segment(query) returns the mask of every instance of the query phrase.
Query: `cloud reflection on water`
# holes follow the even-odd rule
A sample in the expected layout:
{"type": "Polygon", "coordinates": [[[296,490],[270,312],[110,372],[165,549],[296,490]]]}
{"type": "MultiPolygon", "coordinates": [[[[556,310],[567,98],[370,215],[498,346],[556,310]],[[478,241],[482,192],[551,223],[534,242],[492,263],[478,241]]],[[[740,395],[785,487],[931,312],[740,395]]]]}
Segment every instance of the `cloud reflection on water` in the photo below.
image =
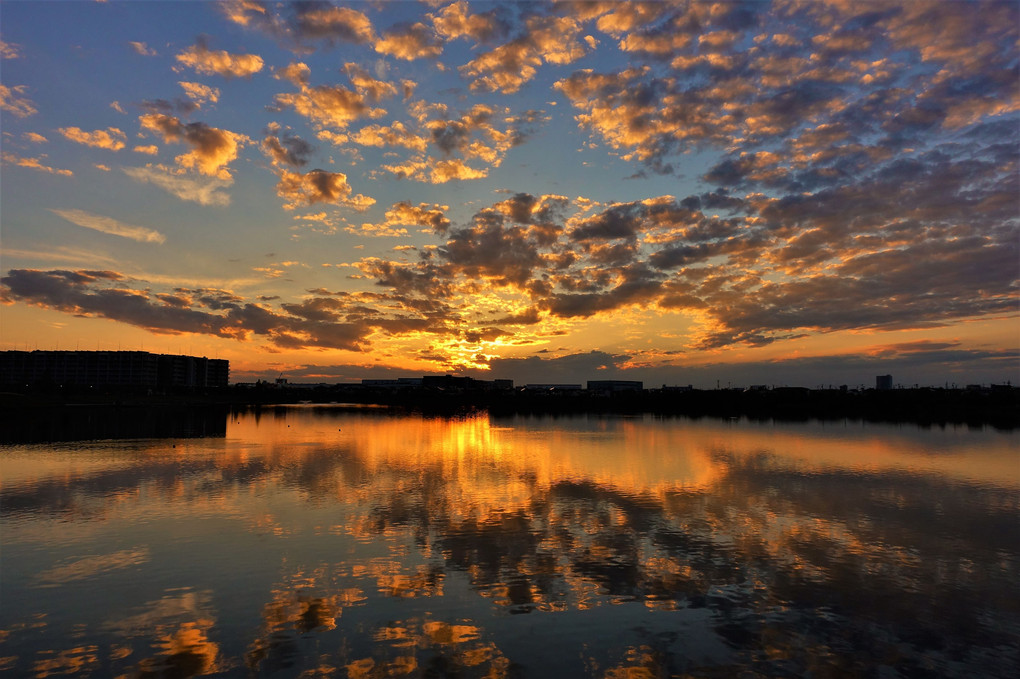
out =
{"type": "MultiPolygon", "coordinates": [[[[141,630],[153,654],[95,660],[136,673],[195,676],[215,671],[265,674],[302,669],[318,675],[374,676],[458,671],[467,676],[519,676],[563,671],[615,676],[742,671],[770,674],[867,674],[880,667],[957,676],[1007,676],[1018,664],[1020,558],[1017,553],[1018,479],[1000,473],[1015,457],[1011,436],[827,427],[787,427],[633,418],[439,419],[290,408],[233,418],[224,439],[128,442],[106,452],[109,468],[91,463],[70,474],[45,464],[37,478],[23,472],[5,491],[0,513],[15,546],[55,522],[94,522],[129,531],[144,543],[87,557],[101,560],[132,553],[143,580],[148,568],[175,569],[204,591],[202,609],[151,624],[137,624],[139,613],[113,608],[107,629],[123,648],[141,630]],[[524,653],[523,628],[568,654],[558,659],[524,653]],[[185,523],[177,536],[139,529],[139,516],[157,526],[185,523]],[[176,558],[159,545],[175,539],[184,550],[176,558]],[[245,585],[227,583],[233,567],[245,585]]],[[[72,598],[79,579],[94,587],[116,587],[113,567],[95,567],[80,576],[58,579],[72,598]]],[[[40,448],[6,450],[6,459],[55,454],[40,448]]],[[[81,644],[33,660],[95,656],[71,652],[81,644]]],[[[16,614],[6,613],[3,627],[17,640],[16,614]]],[[[44,571],[92,562],[80,557],[44,571]]]]}

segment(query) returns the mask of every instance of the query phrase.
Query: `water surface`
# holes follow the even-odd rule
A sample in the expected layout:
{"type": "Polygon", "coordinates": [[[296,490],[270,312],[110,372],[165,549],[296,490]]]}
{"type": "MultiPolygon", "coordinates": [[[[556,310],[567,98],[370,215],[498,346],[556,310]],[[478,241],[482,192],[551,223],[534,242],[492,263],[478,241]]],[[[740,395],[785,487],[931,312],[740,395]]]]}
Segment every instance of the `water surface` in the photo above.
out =
{"type": "Polygon", "coordinates": [[[1,445],[0,668],[13,676],[331,676],[592,677],[723,676],[1014,677],[1020,668],[1020,435],[986,429],[876,425],[851,422],[785,425],[736,421],[601,417],[431,418],[372,409],[284,407],[222,415],[223,423],[188,427],[188,436],[1,445]]]}

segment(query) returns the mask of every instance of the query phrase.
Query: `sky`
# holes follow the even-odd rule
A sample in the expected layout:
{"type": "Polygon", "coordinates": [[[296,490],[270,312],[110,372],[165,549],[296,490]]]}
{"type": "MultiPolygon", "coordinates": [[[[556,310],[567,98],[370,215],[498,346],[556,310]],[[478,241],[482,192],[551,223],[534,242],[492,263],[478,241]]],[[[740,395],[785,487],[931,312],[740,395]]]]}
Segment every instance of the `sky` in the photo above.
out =
{"type": "Polygon", "coordinates": [[[1020,382],[1020,187],[1018,181],[1020,3],[982,2],[504,2],[34,2],[7,0],[0,7],[0,349],[142,350],[230,359],[232,381],[342,382],[437,373],[511,379],[520,384],[625,379],[672,385],[873,386],[879,373],[904,386],[1020,382]]]}

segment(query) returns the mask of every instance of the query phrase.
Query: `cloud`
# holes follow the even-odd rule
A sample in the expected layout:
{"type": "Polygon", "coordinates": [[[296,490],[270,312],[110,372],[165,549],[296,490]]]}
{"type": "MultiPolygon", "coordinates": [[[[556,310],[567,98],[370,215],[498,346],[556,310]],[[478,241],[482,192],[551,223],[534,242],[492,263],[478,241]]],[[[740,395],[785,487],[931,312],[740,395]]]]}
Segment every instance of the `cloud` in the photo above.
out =
{"type": "Polygon", "coordinates": [[[126,135],[119,128],[108,128],[104,130],[96,130],[92,132],[87,132],[77,127],[68,127],[57,130],[66,138],[77,143],[93,147],[114,151],[124,148],[126,141],[126,135]]]}
{"type": "Polygon", "coordinates": [[[9,87],[0,83],[0,109],[8,112],[20,118],[27,117],[37,113],[34,103],[30,100],[22,96],[28,87],[22,85],[9,87]]]}
{"type": "Polygon", "coordinates": [[[184,89],[187,95],[194,103],[200,107],[207,103],[217,103],[220,96],[220,89],[195,82],[180,81],[178,84],[184,89]]]}
{"type": "Polygon", "coordinates": [[[305,51],[308,44],[322,43],[332,46],[342,43],[367,44],[375,40],[375,32],[371,22],[365,14],[353,8],[336,6],[321,0],[311,0],[299,3],[288,3],[278,8],[250,0],[231,0],[221,4],[221,9],[230,20],[240,25],[258,30],[276,38],[293,43],[299,50],[305,51]]]}
{"type": "Polygon", "coordinates": [[[337,7],[325,2],[309,2],[296,8],[291,25],[300,40],[324,40],[331,44],[338,42],[347,42],[361,44],[371,42],[374,37],[374,30],[370,20],[364,13],[348,7],[337,7]]]}
{"type": "Polygon", "coordinates": [[[380,168],[398,177],[437,184],[455,180],[469,180],[488,176],[490,168],[499,167],[510,149],[524,142],[532,132],[533,127],[545,119],[542,111],[529,110],[514,116],[510,109],[478,104],[454,117],[445,105],[418,101],[411,104],[410,111],[416,120],[419,133],[397,122],[390,127],[368,126],[351,136],[354,141],[374,146],[385,144],[405,147],[418,152],[417,156],[403,161],[383,164],[380,168]],[[438,155],[424,154],[430,144],[438,151],[438,155]],[[486,167],[480,168],[468,164],[468,160],[483,162],[486,167]]]}
{"type": "Polygon", "coordinates": [[[231,54],[222,50],[211,50],[201,41],[176,56],[177,61],[201,74],[210,75],[219,75],[227,78],[238,77],[249,77],[262,70],[264,63],[261,57],[251,54],[231,54]]]}
{"type": "Polygon", "coordinates": [[[397,93],[397,89],[393,84],[374,78],[363,68],[355,63],[349,62],[344,64],[342,71],[348,76],[356,92],[372,103],[377,103],[383,99],[394,97],[397,93]]]}
{"type": "Polygon", "coordinates": [[[433,232],[438,234],[445,233],[449,228],[451,223],[445,213],[449,210],[449,206],[445,205],[422,203],[415,206],[405,200],[392,205],[390,209],[385,212],[385,223],[374,225],[368,223],[362,224],[362,229],[369,230],[376,230],[401,226],[410,226],[425,227],[433,232]]]}
{"type": "Polygon", "coordinates": [[[232,181],[220,178],[202,179],[177,175],[160,168],[148,166],[139,168],[123,168],[124,173],[137,181],[153,184],[183,200],[198,203],[202,205],[225,206],[230,204],[230,196],[221,190],[231,185],[232,181]]]}
{"type": "Polygon", "coordinates": [[[356,143],[366,146],[373,146],[380,147],[389,146],[404,147],[421,153],[426,150],[428,143],[428,138],[417,134],[399,121],[394,121],[390,126],[373,125],[366,125],[356,132],[351,134],[350,139],[356,143]]]}
{"type": "Polygon", "coordinates": [[[285,165],[293,167],[301,167],[307,164],[314,150],[310,144],[301,138],[289,133],[279,134],[280,130],[279,125],[273,124],[267,129],[267,134],[262,143],[263,152],[272,159],[274,165],[285,165]]]}
{"type": "Polygon", "coordinates": [[[580,39],[582,25],[571,17],[562,17],[533,15],[526,20],[524,34],[477,57],[460,68],[462,75],[472,79],[471,90],[499,91],[509,94],[515,93],[536,74],[538,67],[545,63],[562,65],[572,63],[589,52],[588,43],[580,39]]]}
{"type": "Polygon", "coordinates": [[[442,52],[442,44],[436,37],[433,31],[423,24],[419,23],[397,25],[387,31],[376,41],[374,48],[377,52],[408,61],[412,61],[421,58],[437,58],[442,52]]]}
{"type": "Polygon", "coordinates": [[[572,353],[550,357],[535,355],[522,358],[495,358],[490,361],[488,372],[495,376],[512,376],[516,385],[535,384],[560,384],[579,383],[582,387],[586,386],[586,379],[631,379],[624,375],[622,367],[631,356],[623,354],[612,354],[602,351],[593,350],[588,352],[572,353]]]}
{"type": "Polygon", "coordinates": [[[364,95],[338,86],[322,86],[310,87],[304,86],[299,93],[282,93],[275,96],[276,103],[281,106],[290,108],[318,125],[343,130],[351,123],[361,118],[377,118],[386,114],[385,110],[369,106],[364,95]]]}
{"type": "MultiPolygon", "coordinates": [[[[697,323],[687,342],[701,349],[764,345],[781,339],[859,329],[886,330],[942,326],[967,318],[1007,314],[1014,310],[1020,250],[1015,211],[1016,176],[1004,177],[996,161],[953,163],[945,150],[935,149],[925,162],[880,164],[844,186],[809,194],[793,193],[781,199],[738,199],[718,190],[680,199],[667,196],[605,206],[593,213],[582,200],[571,216],[566,197],[519,194],[478,211],[469,227],[446,229],[448,241],[432,250],[423,250],[417,263],[364,260],[362,272],[403,295],[444,295],[493,288],[515,294],[530,321],[539,310],[554,318],[583,318],[637,308],[689,315],[697,323]],[[734,216],[720,217],[707,210],[725,210],[734,216]],[[848,217],[845,205],[862,207],[848,217]]],[[[402,223],[396,212],[411,208],[404,204],[387,216],[386,227],[402,223]]]]}
{"type": "Polygon", "coordinates": [[[0,40],[0,58],[5,59],[16,59],[21,57],[20,46],[12,43],[8,43],[4,41],[0,40]]]}
{"type": "Polygon", "coordinates": [[[32,143],[44,143],[48,142],[47,138],[40,134],[33,132],[27,132],[22,135],[26,140],[32,143]]]}
{"type": "Polygon", "coordinates": [[[843,385],[873,387],[875,375],[893,373],[895,380],[910,384],[942,386],[946,380],[961,385],[972,382],[996,382],[1011,372],[1020,355],[1016,349],[999,350],[967,346],[959,342],[918,342],[898,345],[876,345],[851,352],[828,352],[818,355],[766,360],[752,360],[719,362],[699,360],[693,363],[682,355],[669,356],[597,351],[558,354],[544,353],[521,357],[491,359],[486,372],[474,374],[484,379],[499,376],[513,377],[515,384],[580,383],[583,387],[588,379],[615,379],[642,380],[646,388],[692,384],[695,388],[714,389],[717,384],[745,387],[754,384],[810,387],[843,385]]]}
{"type": "Polygon", "coordinates": [[[112,218],[94,214],[82,210],[74,209],[67,210],[57,209],[50,209],[50,211],[67,220],[77,225],[104,233],[130,239],[135,241],[161,244],[165,242],[165,236],[157,231],[144,227],[125,224],[112,218]]]}
{"type": "Polygon", "coordinates": [[[586,68],[558,81],[556,87],[575,106],[577,124],[624,158],[659,173],[676,172],[674,158],[689,151],[715,147],[729,151],[733,160],[776,150],[762,145],[777,144],[793,148],[800,133],[813,129],[839,129],[848,142],[816,160],[843,162],[845,167],[810,167],[817,158],[799,156],[800,168],[776,166],[774,173],[742,178],[768,186],[807,187],[856,170],[854,155],[878,155],[882,149],[917,147],[919,134],[959,129],[1020,110],[1020,94],[1015,86],[1014,57],[1020,11],[1009,3],[989,3],[987,12],[972,13],[959,3],[920,2],[878,10],[864,6],[798,3],[781,6],[742,3],[673,5],[666,3],[626,3],[605,10],[578,7],[577,15],[597,16],[598,29],[620,40],[620,48],[632,55],[630,68],[610,73],[586,68]],[[880,143],[869,141],[884,130],[890,135],[880,143]]]}
{"type": "Polygon", "coordinates": [[[28,158],[20,157],[12,153],[4,151],[0,156],[4,164],[9,164],[33,169],[47,173],[63,176],[73,176],[72,170],[53,168],[42,163],[42,158],[28,158]]]}
{"type": "Polygon", "coordinates": [[[460,38],[468,38],[477,43],[486,43],[506,37],[511,27],[504,8],[497,7],[482,13],[469,14],[467,1],[459,0],[444,7],[436,14],[432,16],[433,24],[437,32],[448,40],[454,40],[460,38]]]}
{"type": "Polygon", "coordinates": [[[366,312],[359,296],[309,296],[299,302],[281,304],[279,311],[267,305],[250,302],[227,290],[175,286],[172,291],[153,291],[151,282],[132,279],[114,270],[51,270],[13,269],[0,279],[0,293],[6,299],[82,316],[106,318],[162,334],[196,333],[248,341],[258,338],[275,347],[291,349],[311,347],[364,351],[370,347],[369,337],[381,328],[394,335],[419,332],[430,327],[431,321],[417,312],[366,312]]]}
{"type": "Polygon", "coordinates": [[[274,69],[274,78],[286,80],[299,87],[303,87],[309,83],[311,73],[310,68],[304,63],[296,62],[282,68],[274,69]]]}
{"type": "Polygon", "coordinates": [[[203,174],[226,180],[230,179],[230,173],[225,166],[237,158],[239,145],[249,140],[246,136],[212,127],[200,122],[183,124],[178,118],[161,114],[146,114],[139,117],[141,128],[160,134],[166,142],[184,141],[192,146],[192,151],[177,157],[177,162],[183,167],[196,169],[203,174]]]}
{"type": "Polygon", "coordinates": [[[280,170],[277,188],[278,195],[286,201],[284,207],[290,211],[300,206],[307,206],[320,203],[333,204],[358,210],[363,210],[374,204],[375,200],[362,194],[352,195],[353,191],[347,181],[347,176],[342,173],[335,173],[319,169],[315,169],[305,173],[292,172],[285,170],[280,170]]]}
{"type": "Polygon", "coordinates": [[[129,41],[128,44],[136,54],[143,56],[157,56],[157,52],[153,49],[143,42],[129,41]]]}

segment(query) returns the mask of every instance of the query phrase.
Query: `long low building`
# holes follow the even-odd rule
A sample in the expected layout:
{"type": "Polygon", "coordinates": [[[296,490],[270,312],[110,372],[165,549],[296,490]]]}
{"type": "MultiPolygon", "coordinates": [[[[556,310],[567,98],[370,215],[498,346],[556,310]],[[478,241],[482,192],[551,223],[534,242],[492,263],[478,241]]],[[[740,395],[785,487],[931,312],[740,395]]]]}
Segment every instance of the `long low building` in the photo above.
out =
{"type": "Polygon", "coordinates": [[[165,388],[172,387],[227,387],[229,379],[229,360],[181,355],[154,354],[140,351],[37,351],[0,351],[0,384],[15,386],[35,386],[39,385],[72,386],[165,388]]]}

